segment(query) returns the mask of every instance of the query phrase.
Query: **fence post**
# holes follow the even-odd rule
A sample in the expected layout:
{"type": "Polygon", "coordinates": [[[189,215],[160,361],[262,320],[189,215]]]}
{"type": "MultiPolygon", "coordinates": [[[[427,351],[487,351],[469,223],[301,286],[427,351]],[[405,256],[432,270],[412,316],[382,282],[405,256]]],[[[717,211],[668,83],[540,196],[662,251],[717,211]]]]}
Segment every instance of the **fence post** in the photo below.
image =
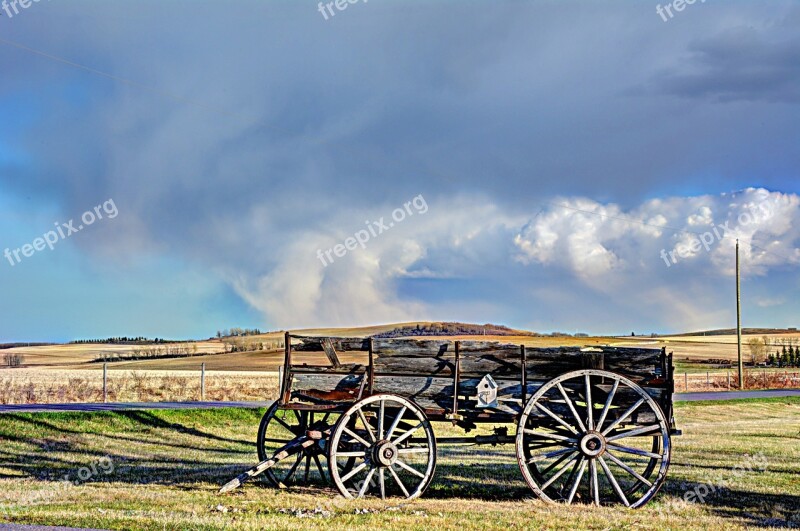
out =
{"type": "Polygon", "coordinates": [[[103,363],[103,403],[107,403],[108,399],[107,394],[107,363],[103,363]]]}
{"type": "Polygon", "coordinates": [[[770,388],[769,387],[767,372],[766,368],[763,373],[764,377],[765,390],[766,389],[770,388]]]}
{"type": "Polygon", "coordinates": [[[729,392],[731,389],[731,381],[730,370],[728,370],[727,373],[727,388],[729,392]]]}
{"type": "Polygon", "coordinates": [[[710,374],[708,370],[707,373],[707,386],[710,386],[710,374]]]}
{"type": "Polygon", "coordinates": [[[201,397],[201,401],[205,401],[205,363],[204,361],[201,365],[201,387],[200,391],[201,397]]]}
{"type": "Polygon", "coordinates": [[[688,373],[686,372],[684,373],[685,379],[685,391],[688,392],[688,373]]]}

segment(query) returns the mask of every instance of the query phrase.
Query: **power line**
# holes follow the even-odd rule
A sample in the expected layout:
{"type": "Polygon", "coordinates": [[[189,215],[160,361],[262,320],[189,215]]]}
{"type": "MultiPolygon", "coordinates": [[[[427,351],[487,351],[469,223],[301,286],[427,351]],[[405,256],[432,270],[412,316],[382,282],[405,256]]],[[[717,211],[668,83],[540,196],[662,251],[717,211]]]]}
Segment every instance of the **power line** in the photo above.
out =
{"type": "Polygon", "coordinates": [[[0,38],[0,43],[68,66],[85,71],[94,75],[109,79],[149,92],[171,99],[178,102],[187,104],[202,108],[205,110],[220,113],[230,114],[228,111],[208,105],[204,103],[188,99],[172,93],[126,78],[114,75],[55,55],[39,50],[30,47],[20,43],[0,38]]]}

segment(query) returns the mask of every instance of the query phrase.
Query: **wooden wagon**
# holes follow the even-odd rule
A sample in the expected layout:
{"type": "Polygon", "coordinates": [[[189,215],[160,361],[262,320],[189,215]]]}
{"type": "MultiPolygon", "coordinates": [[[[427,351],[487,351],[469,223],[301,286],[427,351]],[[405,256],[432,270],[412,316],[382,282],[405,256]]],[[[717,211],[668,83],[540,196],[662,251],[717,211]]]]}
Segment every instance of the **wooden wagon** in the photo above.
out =
{"type": "Polygon", "coordinates": [[[266,412],[259,428],[257,441],[260,464],[222,488],[229,491],[247,478],[264,473],[271,484],[279,488],[329,479],[347,499],[371,495],[413,498],[423,494],[434,476],[437,444],[514,444],[522,476],[537,496],[550,502],[616,504],[637,508],[648,502],[664,483],[670,461],[672,435],[676,434],[671,397],[674,391],[672,357],[665,350],[603,347],[582,349],[578,347],[542,348],[482,341],[310,337],[286,334],[280,397],[266,412]],[[493,431],[474,436],[435,438],[432,422],[451,422],[468,433],[483,423],[495,424],[493,431]]]}

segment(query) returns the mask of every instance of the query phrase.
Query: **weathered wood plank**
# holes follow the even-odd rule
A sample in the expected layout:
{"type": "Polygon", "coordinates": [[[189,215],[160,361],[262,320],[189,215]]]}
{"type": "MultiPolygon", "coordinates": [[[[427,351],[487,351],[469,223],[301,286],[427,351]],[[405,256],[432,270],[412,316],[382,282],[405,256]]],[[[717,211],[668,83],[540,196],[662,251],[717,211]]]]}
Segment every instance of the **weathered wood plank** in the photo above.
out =
{"type": "Polygon", "coordinates": [[[331,364],[334,369],[338,368],[341,364],[331,339],[329,338],[324,338],[321,343],[321,345],[327,357],[331,364]]]}
{"type": "Polygon", "coordinates": [[[326,337],[302,336],[293,336],[290,337],[295,340],[292,344],[292,349],[299,351],[324,351],[323,344],[323,340],[329,340],[333,348],[339,352],[354,351],[367,351],[369,347],[369,340],[364,338],[348,338],[326,337]]]}

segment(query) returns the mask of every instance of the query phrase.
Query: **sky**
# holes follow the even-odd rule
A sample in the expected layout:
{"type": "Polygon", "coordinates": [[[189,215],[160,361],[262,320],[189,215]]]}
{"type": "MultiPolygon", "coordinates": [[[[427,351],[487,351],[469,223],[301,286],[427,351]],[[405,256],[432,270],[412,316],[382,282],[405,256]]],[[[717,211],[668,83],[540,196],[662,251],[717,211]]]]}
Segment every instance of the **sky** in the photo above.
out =
{"type": "Polygon", "coordinates": [[[124,335],[200,339],[232,326],[278,329],[431,320],[495,323],[542,332],[659,333],[735,327],[735,240],[741,245],[744,326],[800,327],[800,5],[790,1],[712,1],[687,4],[679,11],[641,0],[606,2],[428,0],[359,0],[340,9],[309,1],[75,1],[0,8],[0,253],[0,341],[55,341],[124,335]]]}

